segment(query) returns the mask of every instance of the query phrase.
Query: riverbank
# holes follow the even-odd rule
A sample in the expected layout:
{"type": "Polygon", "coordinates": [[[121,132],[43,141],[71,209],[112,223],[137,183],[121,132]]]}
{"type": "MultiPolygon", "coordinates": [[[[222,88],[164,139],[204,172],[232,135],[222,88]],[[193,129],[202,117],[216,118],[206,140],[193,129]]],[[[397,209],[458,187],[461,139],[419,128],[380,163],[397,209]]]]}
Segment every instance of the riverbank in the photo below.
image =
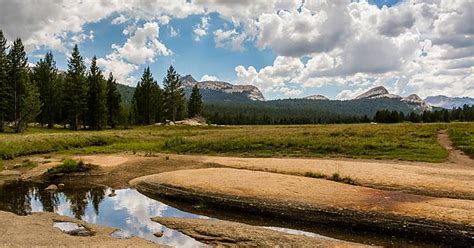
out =
{"type": "Polygon", "coordinates": [[[244,170],[217,168],[212,169],[184,170],[148,176],[132,180],[130,184],[146,195],[167,198],[179,201],[204,204],[218,208],[227,208],[235,211],[250,212],[255,212],[275,218],[285,218],[289,220],[302,221],[309,223],[330,223],[334,225],[350,226],[377,231],[403,234],[416,233],[421,236],[462,244],[468,244],[473,242],[474,232],[474,201],[429,197],[391,191],[385,191],[333,182],[327,180],[244,170]]]}
{"type": "Polygon", "coordinates": [[[96,225],[90,224],[80,220],[51,213],[34,213],[28,216],[19,216],[11,213],[0,211],[0,242],[0,247],[98,247],[96,246],[113,248],[126,247],[165,247],[140,238],[135,237],[128,239],[118,239],[110,236],[117,229],[96,225]],[[56,222],[70,222],[79,224],[90,230],[94,236],[73,236],[64,232],[52,225],[56,222]]]}

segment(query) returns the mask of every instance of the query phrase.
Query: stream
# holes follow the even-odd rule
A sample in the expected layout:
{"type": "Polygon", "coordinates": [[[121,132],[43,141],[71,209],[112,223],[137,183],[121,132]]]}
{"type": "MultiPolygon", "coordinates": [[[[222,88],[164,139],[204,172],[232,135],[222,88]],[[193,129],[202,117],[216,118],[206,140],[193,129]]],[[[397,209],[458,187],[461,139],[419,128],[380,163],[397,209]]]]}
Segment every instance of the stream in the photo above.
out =
{"type": "MultiPolygon", "coordinates": [[[[197,218],[214,219],[221,218],[222,214],[196,214],[173,207],[162,202],[148,197],[131,188],[114,190],[108,187],[90,186],[66,186],[58,192],[48,192],[43,189],[49,185],[15,181],[0,186],[0,210],[11,212],[21,215],[26,215],[36,212],[54,212],[61,215],[78,218],[90,223],[119,229],[111,235],[117,238],[126,238],[137,236],[156,243],[178,247],[207,247],[207,245],[179,232],[152,221],[150,218],[155,216],[168,217],[197,218]],[[156,232],[163,232],[163,237],[155,237],[156,232]]],[[[338,239],[374,245],[380,245],[398,247],[429,247],[433,244],[391,237],[383,237],[379,235],[354,233],[352,231],[322,228],[309,228],[305,229],[283,224],[278,222],[259,220],[257,225],[288,233],[331,239],[338,239]]],[[[245,223],[256,224],[251,220],[241,219],[250,217],[244,216],[237,220],[245,223]]],[[[186,206],[182,209],[192,209],[194,206],[186,206]]]]}

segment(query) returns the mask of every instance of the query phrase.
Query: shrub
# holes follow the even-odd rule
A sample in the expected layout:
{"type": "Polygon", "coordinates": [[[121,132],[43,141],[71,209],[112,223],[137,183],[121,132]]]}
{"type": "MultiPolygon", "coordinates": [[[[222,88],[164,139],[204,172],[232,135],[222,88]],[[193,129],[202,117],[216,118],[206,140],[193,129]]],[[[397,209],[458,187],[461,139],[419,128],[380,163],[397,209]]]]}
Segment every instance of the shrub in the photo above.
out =
{"type": "Polygon", "coordinates": [[[49,169],[48,172],[50,174],[60,174],[67,173],[82,172],[86,172],[96,168],[96,166],[91,164],[87,164],[82,161],[78,161],[71,159],[65,159],[63,163],[55,167],[49,169]]]}

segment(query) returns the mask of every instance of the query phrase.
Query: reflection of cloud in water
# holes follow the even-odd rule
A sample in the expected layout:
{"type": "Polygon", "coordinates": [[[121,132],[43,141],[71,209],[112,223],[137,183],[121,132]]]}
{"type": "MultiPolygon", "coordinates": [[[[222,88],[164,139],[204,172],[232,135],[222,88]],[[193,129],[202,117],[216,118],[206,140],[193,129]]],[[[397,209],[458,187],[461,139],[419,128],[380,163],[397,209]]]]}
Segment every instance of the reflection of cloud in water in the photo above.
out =
{"type": "MultiPolygon", "coordinates": [[[[87,222],[121,229],[113,236],[125,238],[133,236],[138,236],[152,241],[157,243],[180,247],[204,247],[207,246],[179,232],[165,227],[155,222],[151,221],[151,218],[156,216],[169,217],[206,218],[206,217],[187,213],[171,207],[160,202],[149,198],[132,189],[115,190],[116,196],[112,197],[107,196],[111,191],[107,189],[105,198],[99,204],[99,215],[95,211],[92,203],[89,199],[82,219],[87,222]],[[163,232],[163,237],[157,238],[153,234],[159,231],[163,232]]],[[[61,215],[70,216],[74,217],[71,204],[64,193],[57,193],[59,200],[58,204],[55,209],[55,212],[61,215]]],[[[44,212],[43,206],[40,200],[33,197],[31,200],[31,206],[32,212],[44,212]]]]}

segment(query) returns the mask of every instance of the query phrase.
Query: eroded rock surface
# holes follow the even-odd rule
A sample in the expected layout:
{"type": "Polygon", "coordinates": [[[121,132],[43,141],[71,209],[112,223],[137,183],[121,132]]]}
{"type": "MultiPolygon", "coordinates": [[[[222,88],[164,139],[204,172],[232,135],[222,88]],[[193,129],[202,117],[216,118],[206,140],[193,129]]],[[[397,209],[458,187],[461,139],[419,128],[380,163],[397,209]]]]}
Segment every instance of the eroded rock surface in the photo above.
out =
{"type": "Polygon", "coordinates": [[[214,246],[237,247],[364,247],[364,245],[320,237],[310,237],[299,235],[289,234],[265,228],[238,223],[225,221],[217,221],[204,219],[170,218],[156,217],[151,219],[168,227],[179,231],[200,241],[214,246]]]}
{"type": "Polygon", "coordinates": [[[202,202],[211,207],[225,207],[237,211],[264,214],[286,219],[316,223],[353,226],[379,232],[394,233],[416,234],[449,242],[459,242],[459,244],[468,244],[474,241],[474,201],[423,196],[393,191],[388,191],[350,185],[319,179],[263,172],[222,168],[185,170],[163,173],[140,178],[130,181],[131,185],[146,195],[198,203],[202,202]]]}

